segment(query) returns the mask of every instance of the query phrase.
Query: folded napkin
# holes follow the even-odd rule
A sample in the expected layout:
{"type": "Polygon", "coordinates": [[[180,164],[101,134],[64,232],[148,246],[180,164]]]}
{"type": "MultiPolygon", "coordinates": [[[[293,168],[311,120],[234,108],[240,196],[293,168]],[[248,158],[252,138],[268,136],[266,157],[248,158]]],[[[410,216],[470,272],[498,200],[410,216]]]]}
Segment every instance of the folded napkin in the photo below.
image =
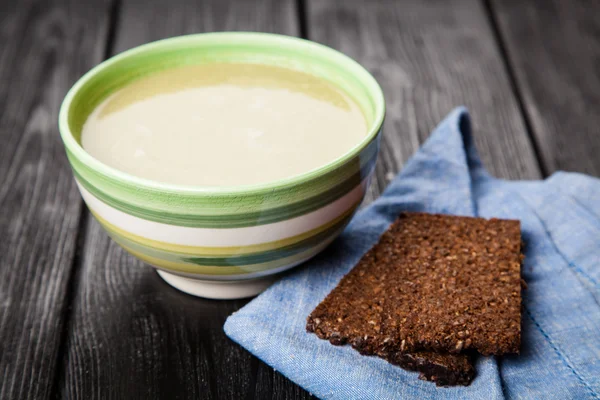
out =
{"type": "Polygon", "coordinates": [[[326,399],[459,398],[463,399],[540,398],[575,399],[600,398],[600,180],[579,174],[560,172],[543,181],[504,181],[493,178],[483,168],[471,139],[469,118],[466,110],[461,108],[454,111],[444,120],[379,199],[357,214],[345,231],[327,250],[278,282],[228,319],[224,328],[229,337],[315,396],[326,399]],[[334,346],[305,330],[307,316],[376,241],[401,211],[418,211],[521,220],[525,252],[523,276],[529,285],[523,296],[521,356],[495,357],[479,357],[476,366],[478,375],[469,387],[438,388],[434,384],[417,380],[418,373],[405,371],[376,357],[361,356],[349,346],[334,346]]]}

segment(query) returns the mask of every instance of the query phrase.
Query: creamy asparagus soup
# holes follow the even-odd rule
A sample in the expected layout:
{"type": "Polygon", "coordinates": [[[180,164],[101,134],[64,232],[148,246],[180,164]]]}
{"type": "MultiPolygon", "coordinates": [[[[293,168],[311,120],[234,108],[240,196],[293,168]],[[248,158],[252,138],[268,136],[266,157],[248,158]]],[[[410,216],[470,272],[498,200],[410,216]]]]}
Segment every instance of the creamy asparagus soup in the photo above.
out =
{"type": "Polygon", "coordinates": [[[250,64],[224,64],[212,63],[167,69],[136,80],[105,99],[87,119],[82,132],[82,145],[87,152],[105,164],[139,177],[172,184],[222,186],[263,183],[297,175],[322,166],[341,156],[361,141],[367,134],[366,122],[360,109],[346,93],[331,83],[311,75],[280,67],[250,64]]]}

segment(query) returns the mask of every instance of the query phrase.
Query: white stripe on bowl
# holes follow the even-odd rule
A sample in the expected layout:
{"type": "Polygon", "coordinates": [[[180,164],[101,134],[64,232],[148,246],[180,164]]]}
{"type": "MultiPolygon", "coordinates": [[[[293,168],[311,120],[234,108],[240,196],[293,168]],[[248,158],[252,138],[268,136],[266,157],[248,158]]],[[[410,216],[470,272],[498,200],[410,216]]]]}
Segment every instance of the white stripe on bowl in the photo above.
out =
{"type": "Polygon", "coordinates": [[[87,205],[102,218],[111,224],[126,231],[149,239],[173,244],[193,246],[214,247],[245,246],[259,244],[284,239],[298,235],[319,227],[336,218],[348,210],[360,200],[365,192],[368,179],[365,179],[347,194],[333,202],[312,212],[291,219],[263,225],[237,228],[205,228],[185,227],[161,223],[147,220],[127,214],[108,205],[91,194],[77,181],[79,189],[87,205]]]}

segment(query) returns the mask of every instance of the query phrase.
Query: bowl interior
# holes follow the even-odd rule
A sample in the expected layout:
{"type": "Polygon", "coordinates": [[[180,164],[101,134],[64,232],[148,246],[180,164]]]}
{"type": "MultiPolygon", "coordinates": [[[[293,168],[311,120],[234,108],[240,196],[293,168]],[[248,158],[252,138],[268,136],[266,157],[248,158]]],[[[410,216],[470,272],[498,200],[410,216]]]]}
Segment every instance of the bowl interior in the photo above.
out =
{"type": "MultiPolygon", "coordinates": [[[[252,63],[278,66],[300,71],[326,80],[344,90],[361,108],[369,128],[369,134],[349,152],[321,169],[342,163],[370,142],[378,132],[383,121],[384,109],[383,95],[379,86],[372,76],[358,64],[343,54],[324,46],[309,41],[280,35],[252,33],[214,33],[193,35],[163,40],[129,50],[104,62],[89,72],[75,84],[63,102],[60,115],[60,130],[68,152],[89,166],[101,172],[144,185],[150,182],[118,171],[99,162],[82,149],[80,142],[82,127],[91,112],[107,97],[120,88],[143,76],[162,70],[179,66],[216,62],[227,63],[252,63]]],[[[310,171],[305,177],[317,171],[310,171]]],[[[221,192],[228,188],[218,188],[221,192]]]]}

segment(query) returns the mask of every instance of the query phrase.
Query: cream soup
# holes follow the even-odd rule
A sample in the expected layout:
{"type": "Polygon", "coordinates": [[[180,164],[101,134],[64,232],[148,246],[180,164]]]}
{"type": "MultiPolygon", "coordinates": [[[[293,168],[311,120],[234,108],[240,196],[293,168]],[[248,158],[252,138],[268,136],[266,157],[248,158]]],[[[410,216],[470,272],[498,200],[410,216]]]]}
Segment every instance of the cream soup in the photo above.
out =
{"type": "Polygon", "coordinates": [[[121,171],[143,178],[166,183],[197,186],[225,186],[259,184],[294,176],[322,166],[341,156],[364,139],[367,134],[366,121],[357,104],[342,90],[325,80],[286,68],[253,64],[224,64],[212,63],[172,68],[143,77],[122,88],[104,100],[91,114],[84,125],[81,139],[83,148],[96,159],[121,171]]]}

